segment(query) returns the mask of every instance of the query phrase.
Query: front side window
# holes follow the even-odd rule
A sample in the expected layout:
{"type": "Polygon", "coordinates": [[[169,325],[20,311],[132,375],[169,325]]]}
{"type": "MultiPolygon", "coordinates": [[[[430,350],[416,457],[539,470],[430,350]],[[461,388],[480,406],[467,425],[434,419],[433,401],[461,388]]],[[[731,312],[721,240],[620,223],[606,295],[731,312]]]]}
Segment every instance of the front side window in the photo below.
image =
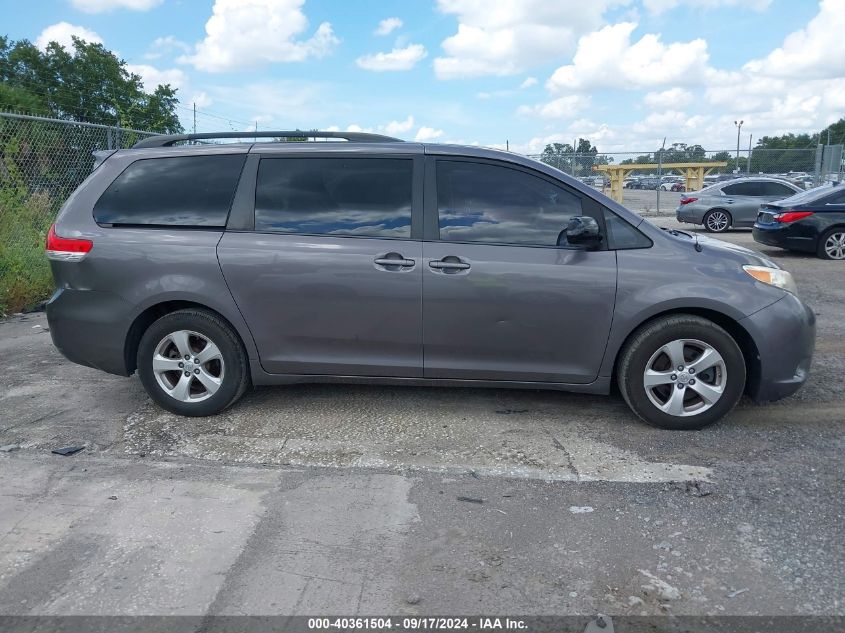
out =
{"type": "Polygon", "coordinates": [[[518,170],[492,164],[439,160],[436,169],[438,196],[439,226],[440,239],[448,241],[557,246],[560,235],[572,217],[582,215],[581,199],[567,190],[540,177],[518,170]]]}
{"type": "Polygon", "coordinates": [[[778,196],[783,198],[791,196],[797,192],[783,183],[773,182],[764,182],[760,184],[763,186],[764,195],[769,196],[778,196]]]}
{"type": "Polygon", "coordinates": [[[410,238],[411,222],[413,161],[409,159],[345,158],[265,158],[260,161],[256,187],[255,230],[297,234],[312,234],[390,238],[410,238]]]}
{"type": "Polygon", "coordinates": [[[190,227],[224,227],[246,155],[228,155],[185,156],[137,160],[129,165],[111,184],[94,206],[94,217],[98,224],[123,225],[190,227]]]}
{"type": "Polygon", "coordinates": [[[608,247],[614,250],[624,250],[646,248],[650,248],[653,244],[651,240],[634,227],[606,208],[603,210],[607,235],[608,247]]]}

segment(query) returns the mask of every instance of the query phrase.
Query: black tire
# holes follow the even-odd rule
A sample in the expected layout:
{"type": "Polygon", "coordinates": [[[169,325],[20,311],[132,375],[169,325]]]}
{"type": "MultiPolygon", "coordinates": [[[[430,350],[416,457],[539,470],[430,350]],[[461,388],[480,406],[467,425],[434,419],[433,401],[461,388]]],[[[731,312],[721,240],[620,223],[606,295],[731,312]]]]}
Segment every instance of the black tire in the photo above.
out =
{"type": "Polygon", "coordinates": [[[730,213],[724,209],[710,209],[704,216],[702,222],[704,227],[707,232],[716,233],[722,233],[728,231],[732,226],[733,221],[730,213]],[[723,214],[727,219],[727,223],[723,225],[715,221],[719,215],[716,214],[723,214]]]}
{"type": "Polygon", "coordinates": [[[150,397],[161,407],[175,414],[187,416],[207,416],[219,413],[235,403],[244,393],[250,384],[248,359],[240,338],[232,327],[215,314],[197,309],[184,309],[165,315],[150,325],[141,338],[137,356],[137,370],[141,381],[150,397]],[[153,358],[161,342],[169,335],[179,331],[191,331],[205,337],[219,348],[222,358],[222,381],[214,394],[196,402],[183,402],[168,394],[159,383],[153,368],[153,358]]]}
{"type": "MultiPolygon", "coordinates": [[[[623,348],[617,366],[618,386],[625,400],[634,413],[647,423],[661,428],[677,430],[694,430],[703,428],[719,420],[732,410],[745,390],[746,369],[743,354],[736,342],[724,329],[709,320],[690,314],[679,314],[658,318],[643,325],[629,339],[623,348]],[[682,339],[699,341],[711,347],[721,355],[725,367],[723,393],[708,409],[685,416],[668,414],[660,409],[650,398],[644,383],[647,364],[663,345],[682,339]]],[[[698,397],[696,393],[690,393],[693,402],[698,397]]],[[[677,383],[671,383],[668,388],[673,390],[677,383]]],[[[685,371],[682,376],[689,377],[685,371]]]]}
{"type": "Polygon", "coordinates": [[[845,234],[845,227],[835,227],[830,229],[823,234],[819,240],[816,253],[819,258],[827,260],[841,260],[842,258],[835,257],[831,255],[826,251],[825,246],[827,240],[831,238],[831,236],[838,234],[845,234]]]}

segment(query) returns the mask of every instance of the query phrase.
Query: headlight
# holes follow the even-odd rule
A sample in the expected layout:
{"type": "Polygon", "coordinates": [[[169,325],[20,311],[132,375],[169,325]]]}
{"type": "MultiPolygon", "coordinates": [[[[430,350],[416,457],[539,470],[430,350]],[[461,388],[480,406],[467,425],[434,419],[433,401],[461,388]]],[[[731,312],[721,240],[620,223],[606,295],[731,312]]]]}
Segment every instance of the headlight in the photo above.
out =
{"type": "Polygon", "coordinates": [[[797,287],[792,275],[788,272],[782,269],[760,266],[745,265],[743,268],[745,272],[758,281],[780,288],[793,294],[797,294],[797,287]]]}

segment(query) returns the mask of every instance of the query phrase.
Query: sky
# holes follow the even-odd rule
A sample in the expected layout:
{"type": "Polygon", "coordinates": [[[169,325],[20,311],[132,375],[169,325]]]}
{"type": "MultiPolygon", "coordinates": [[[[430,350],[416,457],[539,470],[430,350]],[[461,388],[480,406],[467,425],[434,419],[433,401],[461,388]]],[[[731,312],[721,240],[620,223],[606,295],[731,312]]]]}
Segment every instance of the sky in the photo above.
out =
{"type": "Polygon", "coordinates": [[[186,129],[192,129],[195,103],[197,131],[317,129],[378,132],[409,140],[479,144],[532,154],[541,152],[547,143],[587,138],[602,152],[655,150],[664,141],[702,144],[708,151],[737,147],[736,120],[743,120],[741,145],[765,135],[818,131],[845,115],[845,0],[65,0],[0,0],[0,33],[44,46],[51,40],[69,44],[71,34],[102,43],[124,59],[151,92],[159,82],[178,88],[179,114],[186,129]]]}

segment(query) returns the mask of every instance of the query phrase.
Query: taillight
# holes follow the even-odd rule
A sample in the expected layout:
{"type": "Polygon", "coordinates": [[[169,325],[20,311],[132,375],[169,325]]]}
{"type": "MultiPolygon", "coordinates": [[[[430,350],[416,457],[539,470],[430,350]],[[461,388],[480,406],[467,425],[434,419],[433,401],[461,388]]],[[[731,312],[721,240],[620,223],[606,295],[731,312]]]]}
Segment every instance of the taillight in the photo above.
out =
{"type": "Polygon", "coordinates": [[[46,253],[48,258],[59,261],[77,262],[83,259],[93,246],[93,241],[79,238],[67,238],[56,235],[55,224],[50,227],[46,240],[46,253]]]}
{"type": "Polygon", "coordinates": [[[807,217],[813,215],[813,212],[805,211],[803,212],[791,211],[784,212],[772,215],[775,222],[782,223],[790,223],[807,217]]]}
{"type": "Polygon", "coordinates": [[[690,203],[695,202],[699,199],[698,198],[685,196],[680,197],[680,205],[685,205],[690,203]]]}

